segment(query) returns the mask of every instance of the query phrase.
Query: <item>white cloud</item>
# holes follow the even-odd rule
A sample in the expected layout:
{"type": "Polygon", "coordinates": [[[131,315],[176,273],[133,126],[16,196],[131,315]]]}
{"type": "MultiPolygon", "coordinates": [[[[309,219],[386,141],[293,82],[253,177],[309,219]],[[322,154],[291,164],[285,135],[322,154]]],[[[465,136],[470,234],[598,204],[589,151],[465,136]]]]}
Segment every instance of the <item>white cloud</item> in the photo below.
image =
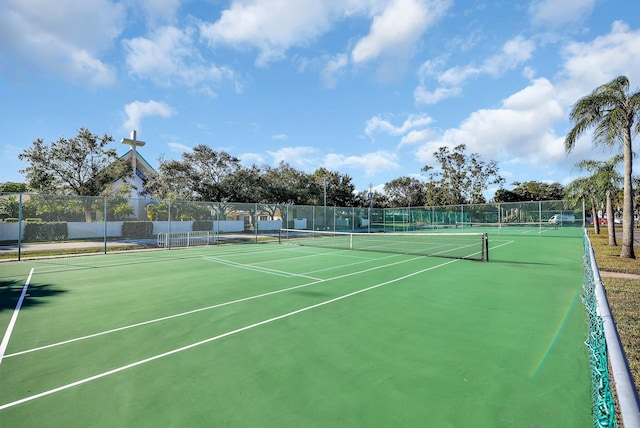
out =
{"type": "Polygon", "coordinates": [[[351,59],[356,64],[373,60],[384,54],[388,54],[405,56],[431,24],[441,19],[451,5],[451,1],[445,0],[391,0],[386,6],[382,13],[373,18],[369,34],[358,41],[351,53],[351,59]]]}
{"type": "Polygon", "coordinates": [[[115,70],[99,58],[99,54],[110,48],[125,26],[125,9],[122,3],[114,3],[108,0],[88,0],[80,2],[72,0],[62,0],[54,2],[40,1],[6,0],[0,3],[0,47],[10,56],[12,68],[19,69],[38,70],[42,69],[53,72],[70,80],[98,86],[112,84],[115,80],[115,70]]]}
{"type": "MultiPolygon", "coordinates": [[[[395,58],[410,56],[416,43],[428,28],[441,19],[452,4],[451,0],[283,0],[268,2],[253,0],[233,0],[229,8],[223,11],[220,18],[215,22],[202,23],[200,27],[201,37],[212,46],[226,45],[239,49],[254,49],[258,51],[256,62],[258,66],[264,67],[277,60],[285,58],[289,49],[307,46],[334,28],[339,21],[347,19],[354,20],[364,17],[372,22],[368,34],[359,38],[349,53],[332,54],[321,71],[321,77],[326,86],[334,87],[340,74],[349,63],[356,64],[368,62],[383,56],[395,58]]],[[[351,41],[345,40],[345,45],[349,45],[351,41]]]]}
{"type": "Polygon", "coordinates": [[[150,79],[160,86],[183,86],[197,88],[204,94],[216,94],[209,85],[228,80],[236,90],[240,90],[240,85],[231,69],[208,64],[202,57],[194,45],[193,36],[194,30],[190,28],[181,29],[171,26],[167,26],[156,29],[149,37],[139,37],[123,42],[127,53],[126,60],[130,74],[141,78],[150,79]]]}
{"type": "Polygon", "coordinates": [[[166,118],[173,116],[175,112],[165,103],[152,100],[146,102],[136,101],[126,105],[124,109],[127,118],[123,125],[124,130],[140,130],[141,121],[144,117],[151,116],[158,116],[166,118]]]}
{"type": "MultiPolygon", "coordinates": [[[[433,153],[440,147],[466,144],[468,152],[481,154],[485,160],[497,160],[504,169],[503,176],[514,177],[525,166],[534,166],[542,175],[546,171],[553,177],[560,171],[571,171],[577,161],[584,159],[605,159],[610,153],[593,149],[590,132],[584,135],[578,140],[571,154],[566,154],[564,148],[565,133],[573,125],[568,122],[568,111],[571,105],[600,85],[608,82],[619,75],[627,75],[631,82],[640,82],[640,30],[633,31],[625,24],[619,21],[613,24],[611,32],[584,43],[568,42],[563,51],[565,61],[557,83],[544,78],[535,78],[531,69],[525,69],[525,74],[533,79],[530,85],[504,99],[499,108],[479,110],[471,113],[456,127],[445,130],[436,137],[431,137],[416,149],[416,157],[422,163],[434,165],[433,153]]],[[[464,75],[459,69],[447,74],[449,82],[465,81],[454,77],[464,75]]],[[[437,69],[438,61],[424,64],[423,72],[430,73],[437,69]]],[[[516,62],[526,57],[516,57],[516,62]]]]}
{"type": "Polygon", "coordinates": [[[468,79],[484,74],[494,77],[500,77],[506,72],[514,69],[531,58],[536,47],[534,41],[525,39],[521,35],[516,37],[504,43],[500,52],[485,59],[479,67],[471,64],[464,66],[457,66],[442,70],[445,58],[425,61],[420,68],[418,74],[420,83],[414,92],[414,99],[419,104],[432,105],[444,99],[460,95],[462,91],[462,87],[468,79]],[[434,90],[429,89],[429,82],[435,80],[438,85],[434,90]]]}
{"type": "Polygon", "coordinates": [[[424,105],[431,105],[435,104],[444,99],[452,98],[457,96],[462,93],[462,88],[458,87],[449,88],[443,87],[439,87],[432,91],[427,90],[425,86],[419,85],[414,92],[414,98],[416,103],[424,105]]]}
{"type": "Polygon", "coordinates": [[[347,54],[339,54],[327,60],[326,66],[322,69],[321,74],[321,78],[326,88],[334,88],[336,85],[339,77],[347,66],[349,62],[347,54]]]}
{"type": "Polygon", "coordinates": [[[288,140],[288,135],[284,134],[276,134],[271,137],[272,140],[279,140],[281,141],[288,140]]]}
{"type": "Polygon", "coordinates": [[[137,0],[137,2],[147,20],[152,25],[157,22],[169,22],[175,19],[177,13],[183,0],[137,0]]]}
{"type": "Polygon", "coordinates": [[[640,85],[640,30],[631,30],[628,25],[621,21],[614,21],[610,33],[598,37],[587,43],[570,42],[563,50],[565,61],[562,72],[562,81],[558,84],[559,96],[568,105],[572,104],[580,98],[588,94],[597,87],[608,82],[621,75],[625,75],[629,78],[632,85],[640,85]]]}
{"type": "Polygon", "coordinates": [[[255,153],[246,153],[239,156],[238,156],[241,161],[242,164],[246,166],[263,164],[265,161],[262,155],[255,153]]]}
{"type": "Polygon", "coordinates": [[[433,131],[429,129],[422,129],[420,130],[413,130],[408,133],[402,137],[400,143],[399,147],[406,145],[412,145],[422,143],[429,139],[433,135],[433,131]]]}
{"type": "Polygon", "coordinates": [[[511,70],[530,59],[535,48],[534,42],[526,39],[521,36],[517,36],[504,44],[501,52],[485,60],[479,71],[481,73],[486,73],[492,76],[497,77],[502,75],[507,71],[511,70]]]}
{"type": "Polygon", "coordinates": [[[556,28],[566,24],[577,23],[581,21],[592,13],[595,4],[595,0],[564,0],[560,1],[554,0],[539,0],[531,3],[529,7],[529,13],[533,24],[544,25],[556,28]]]}
{"type": "Polygon", "coordinates": [[[324,167],[334,170],[343,167],[364,170],[366,176],[372,176],[376,174],[394,170],[399,168],[398,158],[395,153],[386,151],[376,151],[378,152],[369,153],[359,156],[348,156],[340,154],[329,154],[324,157],[324,167]]]}
{"type": "Polygon", "coordinates": [[[187,152],[191,152],[192,151],[192,147],[182,144],[183,143],[169,142],[171,143],[167,143],[167,144],[172,152],[181,153],[187,152]]]}
{"type": "Polygon", "coordinates": [[[395,136],[403,135],[417,128],[422,128],[432,123],[432,118],[424,114],[414,114],[416,115],[411,115],[404,121],[402,125],[398,126],[393,125],[392,123],[378,115],[368,120],[365,128],[365,132],[370,138],[380,133],[395,136]]]}
{"type": "Polygon", "coordinates": [[[284,162],[301,169],[306,170],[312,166],[317,160],[317,149],[313,147],[285,147],[275,151],[266,151],[272,158],[274,164],[278,164],[284,162]]]}
{"type": "Polygon", "coordinates": [[[265,66],[271,61],[282,58],[290,47],[306,45],[331,28],[332,21],[337,13],[334,1],[298,0],[283,0],[268,2],[253,0],[234,0],[228,9],[224,10],[219,20],[214,23],[203,23],[200,28],[202,36],[213,45],[224,44],[239,47],[251,46],[258,49],[259,53],[256,63],[261,66],[265,66]]]}
{"type": "Polygon", "coordinates": [[[483,109],[474,112],[465,119],[459,127],[446,130],[440,136],[419,147],[415,154],[422,163],[433,163],[432,153],[442,146],[452,147],[460,144],[466,144],[468,153],[479,153],[486,160],[494,160],[503,162],[536,164],[540,166],[556,164],[566,160],[562,138],[555,135],[554,124],[565,118],[565,112],[555,96],[555,87],[546,79],[536,79],[531,85],[503,100],[501,108],[495,109],[483,109]]]}

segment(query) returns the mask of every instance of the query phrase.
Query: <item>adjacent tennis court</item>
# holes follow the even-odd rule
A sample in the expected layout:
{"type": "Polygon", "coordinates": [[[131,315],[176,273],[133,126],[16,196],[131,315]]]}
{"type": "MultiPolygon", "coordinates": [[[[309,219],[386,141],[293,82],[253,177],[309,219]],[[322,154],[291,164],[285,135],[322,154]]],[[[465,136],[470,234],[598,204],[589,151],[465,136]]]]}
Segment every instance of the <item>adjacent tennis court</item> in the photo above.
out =
{"type": "Polygon", "coordinates": [[[591,385],[585,312],[580,300],[583,276],[581,239],[576,237],[496,236],[489,235],[490,262],[381,251],[273,243],[211,246],[6,263],[0,264],[0,330],[4,336],[0,357],[0,425],[29,427],[54,426],[290,426],[303,427],[332,426],[543,427],[591,425],[591,385]]]}

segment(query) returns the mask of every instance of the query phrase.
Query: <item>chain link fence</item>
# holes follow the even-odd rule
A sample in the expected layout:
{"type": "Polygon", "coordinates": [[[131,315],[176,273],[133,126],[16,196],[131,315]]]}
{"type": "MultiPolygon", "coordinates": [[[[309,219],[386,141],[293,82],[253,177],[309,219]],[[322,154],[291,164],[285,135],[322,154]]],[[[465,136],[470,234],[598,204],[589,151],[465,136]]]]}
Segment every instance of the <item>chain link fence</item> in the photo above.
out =
{"type": "Polygon", "coordinates": [[[88,197],[16,193],[0,194],[0,258],[19,259],[26,255],[34,256],[56,254],[118,251],[146,248],[171,248],[171,235],[187,236],[178,242],[205,242],[209,245],[214,244],[239,242],[262,242],[276,239],[280,228],[308,230],[366,232],[458,230],[487,231],[491,234],[530,233],[546,236],[579,236],[584,223],[583,207],[569,207],[562,201],[552,201],[425,207],[386,208],[310,206],[279,204],[161,200],[119,197],[88,197]],[[205,231],[207,239],[190,239],[191,234],[202,236],[205,231]],[[161,233],[166,237],[164,243],[159,241],[161,233]],[[551,229],[554,234],[546,234],[551,229]]]}

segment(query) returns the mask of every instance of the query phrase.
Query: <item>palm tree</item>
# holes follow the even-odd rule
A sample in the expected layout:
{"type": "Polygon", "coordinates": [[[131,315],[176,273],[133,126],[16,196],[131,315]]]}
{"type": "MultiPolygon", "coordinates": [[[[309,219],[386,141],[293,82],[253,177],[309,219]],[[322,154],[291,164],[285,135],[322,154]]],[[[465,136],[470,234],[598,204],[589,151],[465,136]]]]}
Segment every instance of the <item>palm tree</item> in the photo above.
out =
{"type": "Polygon", "coordinates": [[[598,188],[595,181],[592,177],[582,177],[574,180],[565,187],[565,200],[568,206],[577,206],[580,201],[584,201],[589,203],[592,215],[594,231],[595,234],[599,234],[600,230],[597,212],[600,201],[599,199],[598,188]]]}
{"type": "MultiPolygon", "coordinates": [[[[610,246],[617,246],[613,209],[613,197],[619,190],[619,186],[623,179],[616,169],[618,164],[623,160],[623,156],[619,154],[605,162],[590,160],[584,160],[575,165],[581,170],[591,171],[593,174],[590,178],[595,186],[599,194],[603,194],[606,202],[606,214],[609,243],[610,246]]],[[[599,220],[594,216],[594,223],[599,220]]]]}
{"type": "Polygon", "coordinates": [[[640,91],[630,94],[628,77],[621,76],[597,88],[590,94],[578,100],[572,109],[570,115],[575,124],[568,134],[565,139],[565,151],[570,152],[573,148],[578,137],[586,131],[595,127],[593,135],[593,142],[595,146],[601,146],[612,147],[622,143],[622,152],[624,160],[624,189],[622,249],[620,257],[627,258],[635,258],[633,243],[633,213],[632,160],[632,131],[640,132],[640,91]]]}

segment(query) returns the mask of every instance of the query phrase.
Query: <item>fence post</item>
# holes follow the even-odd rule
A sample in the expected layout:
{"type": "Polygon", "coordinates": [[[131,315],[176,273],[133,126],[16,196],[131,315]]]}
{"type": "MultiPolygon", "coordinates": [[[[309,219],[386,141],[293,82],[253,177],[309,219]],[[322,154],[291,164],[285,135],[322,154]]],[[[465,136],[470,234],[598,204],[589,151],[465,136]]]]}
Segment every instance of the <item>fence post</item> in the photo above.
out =
{"type": "Polygon", "coordinates": [[[542,214],[541,205],[541,201],[538,201],[539,209],[539,235],[542,236],[542,214]]]}
{"type": "Polygon", "coordinates": [[[171,200],[169,200],[168,203],[168,236],[167,240],[168,244],[167,244],[166,248],[170,249],[171,247],[171,200]]]}
{"type": "Polygon", "coordinates": [[[104,200],[103,218],[104,222],[104,254],[108,253],[107,252],[107,235],[108,231],[107,204],[107,198],[105,195],[104,200]]]}
{"type": "Polygon", "coordinates": [[[19,195],[19,206],[18,221],[19,219],[18,226],[18,261],[22,260],[21,259],[21,255],[22,235],[22,217],[23,213],[22,206],[22,192],[20,192],[19,195]]]}

